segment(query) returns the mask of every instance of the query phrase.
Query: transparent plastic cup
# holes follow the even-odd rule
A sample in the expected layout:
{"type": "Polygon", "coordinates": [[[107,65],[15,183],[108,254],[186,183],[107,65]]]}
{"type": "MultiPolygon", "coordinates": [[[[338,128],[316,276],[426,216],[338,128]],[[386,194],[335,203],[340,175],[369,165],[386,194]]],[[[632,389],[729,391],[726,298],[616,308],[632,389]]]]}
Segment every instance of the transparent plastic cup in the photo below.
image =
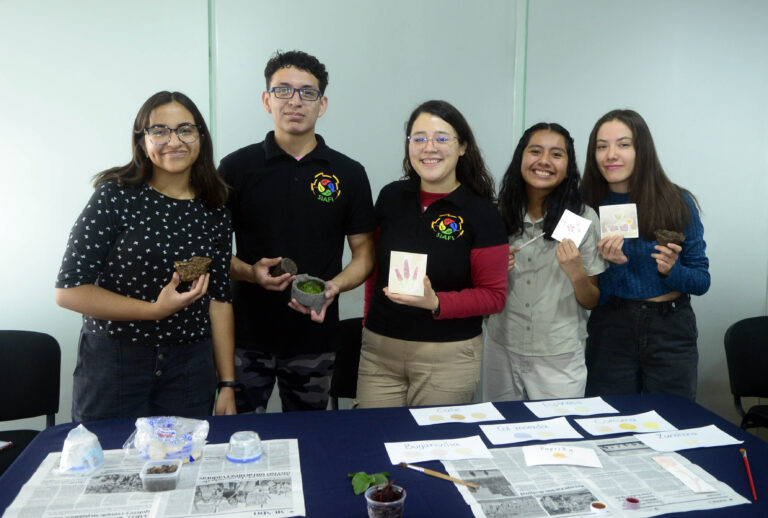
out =
{"type": "Polygon", "coordinates": [[[262,455],[262,448],[260,438],[257,432],[249,431],[240,431],[232,434],[227,451],[226,456],[229,461],[237,463],[247,463],[256,461],[260,459],[262,455]]]}
{"type": "Polygon", "coordinates": [[[381,502],[371,499],[371,494],[375,491],[384,487],[384,484],[378,486],[374,486],[367,489],[364,494],[367,504],[368,518],[401,518],[403,514],[404,501],[406,497],[406,492],[402,487],[395,485],[392,486],[393,489],[401,493],[400,499],[392,502],[381,502]]]}

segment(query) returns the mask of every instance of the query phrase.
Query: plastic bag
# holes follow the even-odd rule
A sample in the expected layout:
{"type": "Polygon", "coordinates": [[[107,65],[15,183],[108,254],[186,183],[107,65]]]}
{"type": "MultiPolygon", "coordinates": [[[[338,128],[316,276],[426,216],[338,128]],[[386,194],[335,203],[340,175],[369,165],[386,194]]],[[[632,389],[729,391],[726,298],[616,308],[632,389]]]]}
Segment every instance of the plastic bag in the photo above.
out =
{"type": "Polygon", "coordinates": [[[185,462],[193,462],[201,457],[209,429],[208,421],[177,417],[162,416],[156,417],[137,418],[136,423],[136,428],[123,447],[126,454],[130,453],[133,448],[141,457],[152,460],[179,459],[185,462]]]}
{"type": "Polygon", "coordinates": [[[95,434],[86,429],[82,424],[69,431],[64,443],[60,460],[59,471],[63,473],[82,474],[89,474],[102,465],[104,458],[103,450],[95,434]]]}

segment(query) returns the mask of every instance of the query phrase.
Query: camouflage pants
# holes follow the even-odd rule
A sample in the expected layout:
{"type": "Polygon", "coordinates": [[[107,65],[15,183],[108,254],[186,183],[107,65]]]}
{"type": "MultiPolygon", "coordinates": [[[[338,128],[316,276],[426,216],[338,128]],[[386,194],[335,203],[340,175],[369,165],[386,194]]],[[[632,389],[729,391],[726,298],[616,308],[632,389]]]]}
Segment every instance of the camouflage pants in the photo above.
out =
{"type": "Polygon", "coordinates": [[[251,412],[264,413],[277,380],[278,387],[283,411],[323,410],[327,408],[331,378],[336,353],[285,355],[265,353],[236,348],[235,353],[236,380],[245,386],[245,391],[236,391],[237,413],[246,413],[251,412]]]}

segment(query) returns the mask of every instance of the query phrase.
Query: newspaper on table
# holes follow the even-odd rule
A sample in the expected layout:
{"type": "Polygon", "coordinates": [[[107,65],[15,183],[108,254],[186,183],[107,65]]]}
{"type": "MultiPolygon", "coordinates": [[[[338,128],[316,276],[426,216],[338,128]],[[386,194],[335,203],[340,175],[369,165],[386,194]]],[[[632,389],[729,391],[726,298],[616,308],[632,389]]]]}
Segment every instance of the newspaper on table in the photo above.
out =
{"type": "Polygon", "coordinates": [[[476,518],[539,517],[590,517],[594,515],[590,505],[595,501],[607,505],[602,514],[613,517],[649,517],[669,513],[718,508],[749,503],[746,499],[702,469],[677,453],[666,453],[667,462],[661,463],[653,459],[659,455],[634,437],[619,438],[553,444],[595,448],[603,469],[572,466],[526,466],[522,447],[495,448],[490,450],[494,458],[443,462],[449,475],[480,485],[479,489],[456,486],[476,518]],[[694,477],[711,487],[712,491],[695,491],[680,479],[680,475],[671,472],[662,464],[670,464],[669,459],[677,461],[676,466],[682,467],[694,477]],[[640,509],[623,509],[627,497],[637,498],[640,502],[640,509]]]}
{"type": "Polygon", "coordinates": [[[89,476],[64,475],[58,472],[60,453],[50,453],[4,514],[2,518],[21,518],[33,516],[39,518],[135,518],[223,516],[227,518],[305,516],[305,509],[297,439],[262,440],[263,456],[259,461],[251,463],[232,463],[225,458],[227,444],[206,445],[200,461],[183,465],[177,490],[160,492],[144,492],[139,475],[145,460],[135,455],[126,457],[122,450],[106,450],[103,466],[89,476]]]}

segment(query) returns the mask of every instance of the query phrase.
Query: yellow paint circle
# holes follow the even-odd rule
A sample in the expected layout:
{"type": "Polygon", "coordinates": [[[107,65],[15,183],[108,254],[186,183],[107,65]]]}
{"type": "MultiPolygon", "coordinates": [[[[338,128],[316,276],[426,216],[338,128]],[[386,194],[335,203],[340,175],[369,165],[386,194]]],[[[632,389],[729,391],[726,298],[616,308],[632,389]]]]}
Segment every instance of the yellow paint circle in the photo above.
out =
{"type": "Polygon", "coordinates": [[[482,419],[486,417],[487,417],[485,413],[479,412],[475,412],[471,414],[472,417],[476,419],[482,419]]]}
{"type": "Polygon", "coordinates": [[[607,432],[613,431],[613,428],[611,426],[605,425],[600,425],[596,427],[596,431],[607,432]]]}
{"type": "Polygon", "coordinates": [[[559,452],[557,452],[552,455],[555,458],[562,459],[566,458],[566,454],[559,452]]]}
{"type": "Polygon", "coordinates": [[[444,420],[443,416],[438,414],[434,414],[429,416],[429,420],[433,422],[439,422],[444,420]]]}
{"type": "Polygon", "coordinates": [[[648,429],[657,429],[659,428],[659,424],[655,422],[645,422],[647,423],[642,423],[642,426],[648,429]]]}
{"type": "Polygon", "coordinates": [[[467,418],[464,415],[460,414],[452,414],[450,417],[455,420],[463,420],[467,418]]]}
{"type": "Polygon", "coordinates": [[[636,430],[637,428],[638,427],[633,424],[629,423],[621,423],[620,425],[619,423],[619,428],[625,429],[628,430],[636,430]]]}

